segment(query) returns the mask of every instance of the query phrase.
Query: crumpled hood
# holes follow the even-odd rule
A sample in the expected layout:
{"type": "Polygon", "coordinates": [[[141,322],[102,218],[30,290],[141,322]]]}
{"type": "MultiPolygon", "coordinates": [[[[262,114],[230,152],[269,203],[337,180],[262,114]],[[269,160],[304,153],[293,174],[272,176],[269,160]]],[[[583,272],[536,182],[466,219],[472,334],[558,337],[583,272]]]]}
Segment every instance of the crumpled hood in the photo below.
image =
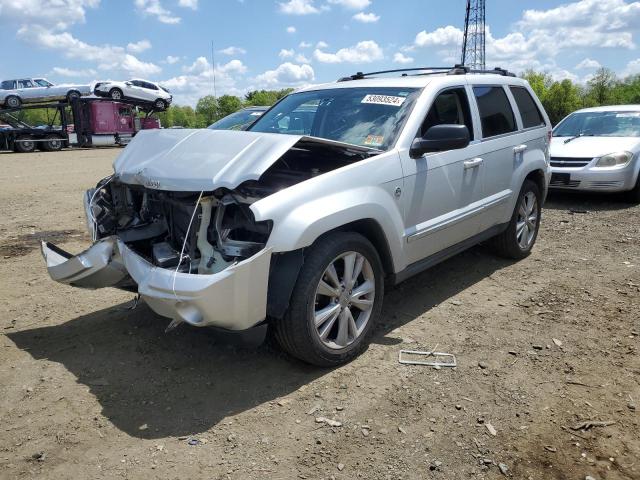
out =
{"type": "Polygon", "coordinates": [[[613,153],[625,151],[637,152],[640,144],[640,139],[631,137],[588,137],[586,136],[577,138],[566,144],[564,143],[569,137],[556,137],[552,138],[550,153],[551,157],[578,158],[594,158],[613,153]]]}
{"type": "Polygon", "coordinates": [[[181,191],[209,191],[224,187],[232,189],[248,180],[256,180],[276,161],[304,137],[300,136],[250,132],[201,129],[164,129],[160,130],[144,130],[139,132],[113,163],[114,172],[122,182],[160,190],[181,191]]]}

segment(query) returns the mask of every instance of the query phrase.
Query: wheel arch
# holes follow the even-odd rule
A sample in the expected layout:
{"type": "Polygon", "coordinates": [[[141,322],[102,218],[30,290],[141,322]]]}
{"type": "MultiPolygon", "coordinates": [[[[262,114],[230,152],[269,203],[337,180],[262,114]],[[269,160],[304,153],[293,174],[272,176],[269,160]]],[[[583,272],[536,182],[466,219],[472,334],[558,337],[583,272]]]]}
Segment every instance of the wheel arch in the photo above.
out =
{"type": "MultiPolygon", "coordinates": [[[[291,251],[278,253],[272,255],[272,263],[269,278],[267,305],[267,315],[272,318],[282,318],[287,310],[291,296],[304,261],[305,251],[308,247],[291,251]]],[[[324,233],[314,240],[314,243],[326,236],[338,232],[351,232],[360,234],[369,241],[377,251],[381,261],[385,278],[394,274],[394,264],[390,248],[382,226],[375,220],[371,218],[366,218],[347,223],[336,227],[324,233]]]]}
{"type": "Polygon", "coordinates": [[[548,192],[548,187],[545,172],[541,169],[537,169],[529,172],[525,177],[523,183],[527,180],[533,181],[539,188],[542,195],[543,203],[546,198],[547,190],[548,192]]]}

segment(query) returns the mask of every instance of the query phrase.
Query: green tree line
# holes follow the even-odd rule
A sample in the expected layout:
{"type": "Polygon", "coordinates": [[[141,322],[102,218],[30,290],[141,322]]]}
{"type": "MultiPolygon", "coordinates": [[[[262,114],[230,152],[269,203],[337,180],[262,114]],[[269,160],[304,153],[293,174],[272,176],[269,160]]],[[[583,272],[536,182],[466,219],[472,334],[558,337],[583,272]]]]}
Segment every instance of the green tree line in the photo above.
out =
{"type": "Polygon", "coordinates": [[[230,95],[224,95],[217,98],[210,95],[200,98],[197,103],[195,109],[189,106],[172,105],[166,111],[157,114],[163,127],[181,126],[187,128],[203,128],[208,126],[220,119],[241,109],[250,106],[271,106],[277,101],[290,93],[294,89],[284,89],[282,90],[260,90],[248,92],[243,98],[230,95]]]}
{"type": "Polygon", "coordinates": [[[555,82],[549,74],[529,70],[524,72],[522,76],[528,81],[541,101],[554,126],[567,115],[579,109],[599,106],[629,104],[640,104],[640,75],[635,75],[620,79],[611,69],[601,68],[583,86],[568,79],[555,82]]]}

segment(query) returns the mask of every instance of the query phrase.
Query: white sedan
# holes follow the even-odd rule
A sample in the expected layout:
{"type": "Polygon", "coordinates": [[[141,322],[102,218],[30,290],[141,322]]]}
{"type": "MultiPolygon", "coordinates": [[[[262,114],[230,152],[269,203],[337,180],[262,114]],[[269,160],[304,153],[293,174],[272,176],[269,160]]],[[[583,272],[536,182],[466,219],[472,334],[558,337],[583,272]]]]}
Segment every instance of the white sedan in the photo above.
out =
{"type": "Polygon", "coordinates": [[[172,95],[167,89],[155,83],[149,81],[138,79],[134,79],[123,82],[115,81],[97,82],[94,88],[95,96],[107,97],[117,101],[125,99],[137,101],[150,104],[157,110],[164,110],[172,103],[172,95]]]}
{"type": "Polygon", "coordinates": [[[613,192],[626,192],[630,201],[640,204],[640,105],[624,105],[583,109],[570,114],[555,127],[550,149],[552,177],[550,185],[552,189],[613,192]]]}

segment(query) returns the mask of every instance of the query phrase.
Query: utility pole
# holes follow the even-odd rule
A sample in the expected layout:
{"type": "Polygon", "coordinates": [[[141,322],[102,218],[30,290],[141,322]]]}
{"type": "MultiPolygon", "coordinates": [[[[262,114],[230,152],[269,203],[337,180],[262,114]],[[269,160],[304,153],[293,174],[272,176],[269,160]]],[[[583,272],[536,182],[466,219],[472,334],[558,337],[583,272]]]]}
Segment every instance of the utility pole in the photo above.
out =
{"type": "Polygon", "coordinates": [[[211,42],[211,48],[212,70],[212,77],[213,95],[215,100],[217,101],[216,88],[216,80],[215,65],[214,44],[213,39],[211,42]]]}
{"type": "Polygon", "coordinates": [[[464,37],[462,51],[462,65],[481,70],[486,69],[486,13],[485,0],[467,0],[465,22],[464,37]]]}

